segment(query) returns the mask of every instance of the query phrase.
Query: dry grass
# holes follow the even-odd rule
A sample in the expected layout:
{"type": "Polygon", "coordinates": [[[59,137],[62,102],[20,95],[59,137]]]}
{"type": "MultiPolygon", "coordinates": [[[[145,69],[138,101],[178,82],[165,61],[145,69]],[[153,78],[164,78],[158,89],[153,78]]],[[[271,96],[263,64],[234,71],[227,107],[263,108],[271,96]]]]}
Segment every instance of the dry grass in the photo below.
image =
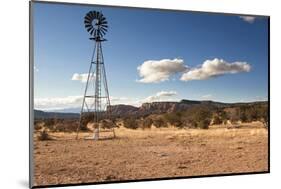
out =
{"type": "Polygon", "coordinates": [[[267,171],[268,165],[268,131],[262,127],[260,123],[253,123],[249,124],[244,124],[239,128],[227,129],[227,126],[213,126],[208,130],[165,128],[155,128],[143,130],[132,130],[123,128],[115,129],[117,138],[113,140],[90,141],[81,139],[92,133],[80,133],[80,140],[75,140],[75,133],[49,133],[54,140],[50,141],[38,141],[35,133],[34,137],[35,143],[34,155],[35,161],[35,185],[60,184],[69,183],[92,182],[99,182],[115,180],[122,180],[185,176],[246,172],[254,172],[267,171]]]}

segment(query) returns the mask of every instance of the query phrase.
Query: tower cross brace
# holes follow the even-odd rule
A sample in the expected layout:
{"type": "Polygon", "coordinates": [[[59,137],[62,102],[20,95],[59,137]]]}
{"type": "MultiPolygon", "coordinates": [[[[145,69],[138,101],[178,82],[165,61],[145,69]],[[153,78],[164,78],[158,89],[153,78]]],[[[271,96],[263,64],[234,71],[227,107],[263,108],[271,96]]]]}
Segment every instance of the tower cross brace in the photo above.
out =
{"type": "MultiPolygon", "coordinates": [[[[102,43],[105,39],[91,38],[90,39],[95,41],[95,45],[92,58],[91,59],[90,67],[88,73],[87,78],[82,105],[80,113],[79,125],[77,129],[77,134],[76,138],[78,138],[79,129],[83,128],[83,116],[87,115],[90,116],[90,121],[94,122],[94,132],[93,139],[98,140],[100,137],[100,132],[108,132],[108,130],[105,131],[101,131],[101,121],[105,120],[110,118],[111,114],[110,107],[110,99],[108,90],[107,79],[106,75],[104,62],[102,48],[102,43]],[[94,89],[91,92],[90,88],[94,89]],[[93,94],[88,94],[91,93],[93,94]]],[[[114,128],[110,128],[114,136],[115,138],[114,128]]],[[[113,123],[112,124],[113,127],[113,123]]]]}

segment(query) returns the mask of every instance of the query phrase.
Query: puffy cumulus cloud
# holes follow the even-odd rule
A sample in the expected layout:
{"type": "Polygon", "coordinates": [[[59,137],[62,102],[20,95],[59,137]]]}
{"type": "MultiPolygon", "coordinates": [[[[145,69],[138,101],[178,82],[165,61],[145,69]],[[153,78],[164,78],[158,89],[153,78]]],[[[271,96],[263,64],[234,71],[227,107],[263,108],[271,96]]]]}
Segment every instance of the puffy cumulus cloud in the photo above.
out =
{"type": "Polygon", "coordinates": [[[170,100],[172,99],[168,97],[171,97],[177,95],[177,92],[175,91],[161,91],[159,92],[154,95],[149,96],[143,100],[141,101],[144,102],[152,102],[159,101],[170,100]]]}
{"type": "Polygon", "coordinates": [[[81,107],[83,97],[81,96],[69,96],[65,97],[61,97],[43,98],[35,98],[34,101],[34,105],[35,109],[46,110],[56,110],[70,108],[74,108],[81,107]]]}
{"type": "Polygon", "coordinates": [[[257,17],[249,16],[240,16],[240,18],[246,22],[250,23],[254,23],[254,22],[256,18],[257,17]]]}
{"type": "Polygon", "coordinates": [[[180,79],[183,81],[198,80],[204,80],[215,77],[227,74],[234,74],[242,72],[248,72],[251,70],[251,66],[248,63],[244,62],[237,62],[229,63],[223,60],[224,59],[218,59],[216,58],[212,60],[207,60],[199,67],[191,69],[183,74],[180,79]]]}
{"type": "Polygon", "coordinates": [[[186,71],[188,67],[184,65],[184,61],[181,59],[163,59],[161,60],[150,60],[146,61],[141,65],[137,68],[140,77],[142,78],[137,81],[144,83],[158,83],[164,81],[169,80],[170,76],[171,76],[177,73],[186,71]]]}
{"type": "MultiPolygon", "coordinates": [[[[88,73],[78,74],[80,73],[74,73],[71,80],[80,81],[83,83],[86,83],[88,78],[88,73]]],[[[95,74],[90,74],[90,78],[88,79],[93,80],[95,79],[95,74]]]]}

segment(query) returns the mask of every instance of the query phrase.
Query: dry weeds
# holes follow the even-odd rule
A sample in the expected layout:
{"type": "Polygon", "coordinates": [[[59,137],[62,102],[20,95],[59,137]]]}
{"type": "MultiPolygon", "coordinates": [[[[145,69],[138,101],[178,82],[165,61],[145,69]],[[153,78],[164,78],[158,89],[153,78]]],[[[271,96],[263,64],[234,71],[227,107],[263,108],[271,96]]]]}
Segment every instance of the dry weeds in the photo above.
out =
{"type": "Polygon", "coordinates": [[[212,174],[254,172],[268,171],[268,131],[261,127],[261,123],[243,124],[239,129],[227,129],[227,126],[213,126],[208,130],[189,129],[161,128],[155,128],[144,130],[131,130],[123,128],[116,129],[117,138],[113,140],[103,140],[99,141],[83,140],[83,138],[91,133],[80,133],[80,140],[75,140],[75,133],[49,133],[54,140],[50,141],[38,141],[36,135],[34,135],[35,145],[34,151],[35,167],[35,175],[34,180],[36,185],[63,184],[67,183],[98,182],[118,180],[128,180],[154,178],[182,176],[207,175],[212,174]]]}

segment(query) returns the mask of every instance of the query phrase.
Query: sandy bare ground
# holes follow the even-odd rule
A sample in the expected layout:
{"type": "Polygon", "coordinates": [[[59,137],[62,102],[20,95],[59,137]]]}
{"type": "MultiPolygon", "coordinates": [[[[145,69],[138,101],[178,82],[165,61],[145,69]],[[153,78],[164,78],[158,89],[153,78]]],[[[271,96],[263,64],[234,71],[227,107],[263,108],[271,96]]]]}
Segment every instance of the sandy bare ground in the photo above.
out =
{"type": "Polygon", "coordinates": [[[117,138],[113,140],[92,141],[81,138],[91,133],[84,133],[80,135],[81,139],[75,141],[75,134],[57,133],[50,133],[54,140],[48,141],[38,141],[35,133],[34,137],[35,145],[34,147],[35,171],[34,181],[35,185],[44,185],[89,182],[98,182],[120,180],[142,179],[168,177],[189,176],[229,173],[255,172],[268,171],[268,131],[260,126],[258,123],[248,125],[244,125],[238,129],[229,129],[218,127],[213,127],[208,130],[180,130],[171,128],[165,129],[135,130],[130,130],[122,128],[116,130],[117,138]]]}

